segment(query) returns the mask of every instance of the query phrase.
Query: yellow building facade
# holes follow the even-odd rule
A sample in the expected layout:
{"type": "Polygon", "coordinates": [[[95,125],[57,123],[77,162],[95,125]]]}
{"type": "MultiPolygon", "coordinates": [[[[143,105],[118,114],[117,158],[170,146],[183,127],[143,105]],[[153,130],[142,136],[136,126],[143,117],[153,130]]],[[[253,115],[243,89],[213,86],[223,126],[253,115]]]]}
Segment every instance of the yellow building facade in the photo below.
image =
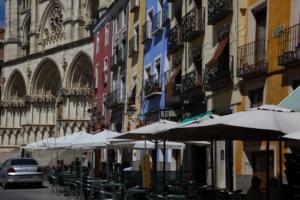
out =
{"type": "Polygon", "coordinates": [[[139,117],[141,110],[141,106],[143,75],[143,68],[144,50],[142,28],[145,22],[145,17],[146,1],[130,0],[129,7],[128,30],[128,38],[129,44],[127,64],[126,93],[127,101],[125,111],[126,109],[125,122],[125,126],[124,130],[126,131],[134,129],[138,126],[140,122],[139,117]]]}
{"type": "MultiPolygon", "coordinates": [[[[239,41],[237,75],[240,84],[241,102],[236,111],[241,111],[264,104],[272,104],[277,105],[285,98],[299,85],[300,75],[300,69],[294,61],[289,61],[293,63],[292,67],[288,64],[280,61],[280,57],[289,51],[291,39],[294,37],[288,32],[286,36],[282,36],[293,26],[299,23],[299,1],[289,0],[247,0],[240,10],[238,27],[239,41]]],[[[236,157],[235,161],[236,179],[236,188],[246,190],[251,182],[251,177],[254,175],[258,176],[263,180],[262,184],[265,185],[266,177],[265,173],[266,165],[266,142],[237,142],[235,146],[236,157]]],[[[279,177],[280,169],[279,142],[270,142],[270,177],[279,177]]],[[[299,37],[299,28],[296,33],[299,37]]],[[[287,149],[282,149],[283,153],[287,149]]]]}

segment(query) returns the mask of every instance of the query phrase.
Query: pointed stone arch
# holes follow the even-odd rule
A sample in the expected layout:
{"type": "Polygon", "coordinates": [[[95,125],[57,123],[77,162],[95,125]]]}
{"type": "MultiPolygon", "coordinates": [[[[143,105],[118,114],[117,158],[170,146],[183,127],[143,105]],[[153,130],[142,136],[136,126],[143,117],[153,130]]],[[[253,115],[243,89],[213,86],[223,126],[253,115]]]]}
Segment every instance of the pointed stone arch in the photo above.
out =
{"type": "Polygon", "coordinates": [[[50,1],[46,8],[45,9],[45,10],[41,18],[40,25],[39,24],[40,34],[41,39],[45,33],[45,29],[44,29],[46,24],[49,17],[49,16],[53,10],[54,9],[57,7],[58,7],[64,12],[65,8],[64,10],[64,5],[58,0],[54,0],[50,1]]]}
{"type": "Polygon", "coordinates": [[[31,20],[31,15],[29,12],[25,17],[23,21],[22,27],[21,31],[22,29],[22,48],[27,56],[30,52],[30,36],[31,20]]]}
{"type": "Polygon", "coordinates": [[[93,73],[93,69],[92,60],[88,54],[82,51],[80,51],[74,58],[71,63],[67,77],[66,82],[66,88],[84,88],[84,89],[88,88],[92,88],[93,73]]]}
{"type": "Polygon", "coordinates": [[[43,95],[47,95],[58,96],[59,93],[62,85],[62,81],[61,75],[59,69],[57,65],[53,60],[49,58],[44,58],[46,59],[42,60],[36,69],[32,77],[31,90],[31,94],[37,96],[43,95]]]}
{"type": "Polygon", "coordinates": [[[15,70],[10,76],[8,80],[4,95],[5,100],[20,100],[25,96],[27,92],[26,85],[24,78],[19,70],[15,70]]]}

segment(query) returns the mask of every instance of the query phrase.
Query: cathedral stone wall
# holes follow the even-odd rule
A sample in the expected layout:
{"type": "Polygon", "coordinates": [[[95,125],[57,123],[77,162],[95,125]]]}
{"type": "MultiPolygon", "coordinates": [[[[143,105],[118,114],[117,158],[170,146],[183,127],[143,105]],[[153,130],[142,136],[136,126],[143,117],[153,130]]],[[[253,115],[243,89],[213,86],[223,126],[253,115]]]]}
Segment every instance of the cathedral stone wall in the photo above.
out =
{"type": "Polygon", "coordinates": [[[56,137],[79,131],[88,131],[90,118],[88,110],[91,106],[91,91],[93,87],[92,78],[92,66],[93,42],[90,34],[93,23],[96,19],[113,1],[105,1],[77,0],[33,0],[29,1],[23,0],[6,0],[6,24],[4,56],[5,62],[1,74],[1,81],[0,122],[0,151],[8,149],[49,137],[56,137]]]}

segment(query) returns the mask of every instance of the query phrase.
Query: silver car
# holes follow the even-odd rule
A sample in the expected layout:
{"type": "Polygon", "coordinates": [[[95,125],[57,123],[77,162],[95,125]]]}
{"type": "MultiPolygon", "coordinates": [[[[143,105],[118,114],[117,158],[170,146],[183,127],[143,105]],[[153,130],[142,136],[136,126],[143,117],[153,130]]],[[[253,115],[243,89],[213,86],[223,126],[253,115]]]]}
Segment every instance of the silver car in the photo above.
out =
{"type": "Polygon", "coordinates": [[[2,184],[3,188],[7,188],[10,184],[15,183],[33,183],[39,185],[37,186],[42,186],[43,178],[43,174],[42,170],[38,165],[37,161],[33,159],[29,158],[15,158],[17,159],[12,159],[6,160],[0,169],[0,183],[2,184]]]}

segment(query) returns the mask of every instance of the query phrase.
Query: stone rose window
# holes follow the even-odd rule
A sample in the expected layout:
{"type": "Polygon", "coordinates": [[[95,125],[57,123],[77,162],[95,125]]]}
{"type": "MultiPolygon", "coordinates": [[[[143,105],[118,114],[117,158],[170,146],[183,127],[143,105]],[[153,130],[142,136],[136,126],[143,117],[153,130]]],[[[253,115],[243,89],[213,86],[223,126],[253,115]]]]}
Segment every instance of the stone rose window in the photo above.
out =
{"type": "Polygon", "coordinates": [[[60,34],[62,32],[63,22],[63,18],[62,9],[59,7],[55,7],[57,8],[54,8],[50,16],[50,24],[51,30],[53,34],[60,34]]]}

